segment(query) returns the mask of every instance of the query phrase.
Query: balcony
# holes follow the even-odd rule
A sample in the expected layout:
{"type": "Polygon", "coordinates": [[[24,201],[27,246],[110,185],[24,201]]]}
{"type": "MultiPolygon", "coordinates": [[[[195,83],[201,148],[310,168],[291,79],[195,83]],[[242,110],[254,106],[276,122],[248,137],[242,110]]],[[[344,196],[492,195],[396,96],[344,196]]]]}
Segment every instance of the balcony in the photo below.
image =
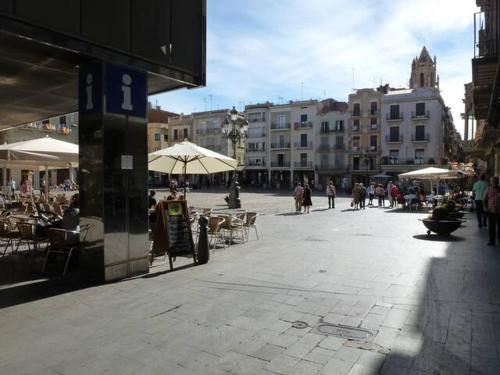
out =
{"type": "Polygon", "coordinates": [[[247,167],[265,167],[266,165],[265,161],[263,159],[262,161],[248,160],[246,164],[247,167]]]}
{"type": "Polygon", "coordinates": [[[351,116],[354,117],[361,117],[362,115],[361,111],[359,110],[357,111],[352,111],[352,112],[351,116]]]}
{"type": "Polygon", "coordinates": [[[369,116],[375,117],[373,116],[377,116],[381,113],[377,110],[370,110],[369,112],[369,116]]]}
{"type": "Polygon", "coordinates": [[[378,131],[379,129],[379,125],[377,124],[371,124],[369,125],[369,129],[372,133],[374,131],[378,131]]]}
{"type": "Polygon", "coordinates": [[[289,149],[290,147],[290,142],[280,142],[276,143],[271,143],[271,149],[289,149]]]}
{"type": "Polygon", "coordinates": [[[335,150],[344,150],[345,145],[343,144],[335,144],[334,147],[335,150]]]}
{"type": "Polygon", "coordinates": [[[399,136],[386,136],[386,142],[389,143],[401,143],[405,140],[404,139],[402,135],[397,135],[399,136]]]}
{"type": "Polygon", "coordinates": [[[400,112],[399,114],[387,114],[386,116],[386,120],[389,121],[402,121],[403,119],[403,113],[400,112]]]}
{"type": "Polygon", "coordinates": [[[423,113],[419,112],[418,113],[414,111],[411,112],[411,116],[412,120],[425,120],[430,118],[430,111],[428,110],[423,113]]]}
{"type": "Polygon", "coordinates": [[[354,133],[360,132],[360,126],[355,126],[353,125],[351,129],[351,132],[354,133]]]}
{"type": "Polygon", "coordinates": [[[277,124],[279,123],[275,123],[271,124],[271,129],[272,131],[289,130],[290,128],[290,123],[283,123],[277,124]]]}
{"type": "Polygon", "coordinates": [[[345,127],[343,126],[337,126],[332,129],[329,131],[336,133],[340,133],[345,131],[345,127]]]}
{"type": "Polygon", "coordinates": [[[313,143],[312,141],[310,142],[295,142],[294,145],[295,148],[311,148],[313,147],[313,143]]]}
{"type": "Polygon", "coordinates": [[[318,152],[330,152],[331,148],[332,147],[328,144],[320,144],[318,148],[318,152]]]}
{"type": "Polygon", "coordinates": [[[250,123],[264,122],[266,121],[265,118],[251,118],[247,121],[250,123]]]}
{"type": "Polygon", "coordinates": [[[429,142],[430,140],[430,135],[427,133],[423,135],[417,135],[415,134],[411,136],[411,141],[414,142],[429,142]]]}
{"type": "Polygon", "coordinates": [[[321,163],[316,165],[316,169],[322,171],[339,171],[345,172],[345,167],[341,164],[339,163],[335,164],[325,163],[321,163]]]}
{"type": "Polygon", "coordinates": [[[246,137],[250,139],[256,138],[260,138],[265,137],[268,135],[264,132],[261,133],[253,134],[248,132],[246,137]]]}
{"type": "MultiPolygon", "coordinates": [[[[491,123],[495,123],[494,118],[487,118],[496,111],[498,95],[494,89],[497,84],[497,66],[498,56],[497,45],[498,45],[496,25],[491,24],[483,12],[474,13],[474,46],[475,44],[474,57],[472,61],[473,89],[473,96],[474,112],[476,119],[489,119],[491,123]],[[489,103],[493,103],[491,109],[489,103]]],[[[493,12],[493,18],[497,17],[496,12],[493,12]]]]}
{"type": "Polygon", "coordinates": [[[366,153],[372,153],[377,152],[378,148],[377,146],[370,146],[366,148],[366,153]]]}
{"type": "Polygon", "coordinates": [[[265,151],[265,147],[262,147],[258,148],[250,148],[245,151],[249,153],[263,152],[265,151]]]}
{"type": "Polygon", "coordinates": [[[359,153],[361,150],[359,146],[352,146],[350,150],[350,151],[355,153],[359,153]]]}
{"type": "Polygon", "coordinates": [[[313,123],[309,121],[306,121],[302,122],[295,122],[294,124],[294,128],[295,130],[302,129],[310,129],[313,127],[313,123]]]}
{"type": "Polygon", "coordinates": [[[290,162],[282,161],[284,162],[272,161],[271,163],[271,167],[274,168],[289,168],[290,166],[290,162]]]}
{"type": "Polygon", "coordinates": [[[312,169],[313,167],[313,163],[310,161],[302,161],[298,162],[294,162],[294,168],[299,168],[312,169]]]}

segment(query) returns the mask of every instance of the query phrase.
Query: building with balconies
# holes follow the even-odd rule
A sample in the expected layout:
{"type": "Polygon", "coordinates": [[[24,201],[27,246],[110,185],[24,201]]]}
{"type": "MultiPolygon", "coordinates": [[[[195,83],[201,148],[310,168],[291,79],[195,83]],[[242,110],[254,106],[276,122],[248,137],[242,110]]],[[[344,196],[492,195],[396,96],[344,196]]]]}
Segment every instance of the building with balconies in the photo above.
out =
{"type": "Polygon", "coordinates": [[[166,141],[170,147],[171,146],[177,143],[181,142],[185,140],[189,141],[193,141],[193,115],[185,115],[181,114],[180,116],[176,116],[169,118],[168,125],[168,133],[166,139],[166,141]]]}
{"type": "Polygon", "coordinates": [[[347,167],[349,171],[348,181],[352,184],[356,182],[369,182],[369,176],[377,172],[380,152],[381,114],[381,99],[384,92],[380,89],[374,89],[367,88],[360,89],[349,95],[348,101],[350,116],[348,124],[348,140],[346,157],[348,161],[347,167]]]}

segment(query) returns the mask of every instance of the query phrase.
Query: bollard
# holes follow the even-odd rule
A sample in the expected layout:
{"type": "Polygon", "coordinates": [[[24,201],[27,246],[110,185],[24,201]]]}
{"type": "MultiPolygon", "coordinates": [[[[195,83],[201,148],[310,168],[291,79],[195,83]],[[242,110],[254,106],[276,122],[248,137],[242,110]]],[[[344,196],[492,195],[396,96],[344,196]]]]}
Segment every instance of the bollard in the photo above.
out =
{"type": "Polygon", "coordinates": [[[197,248],[197,264],[206,264],[209,260],[209,254],[208,237],[207,228],[208,220],[205,216],[201,216],[198,221],[199,227],[199,234],[197,248]]]}

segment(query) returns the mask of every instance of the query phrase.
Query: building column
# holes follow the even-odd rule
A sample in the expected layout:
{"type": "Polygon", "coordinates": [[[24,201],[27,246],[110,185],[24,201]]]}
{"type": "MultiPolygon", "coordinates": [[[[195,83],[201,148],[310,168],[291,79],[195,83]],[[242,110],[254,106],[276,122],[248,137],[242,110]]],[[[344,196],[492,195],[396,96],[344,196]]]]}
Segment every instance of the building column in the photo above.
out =
{"type": "Polygon", "coordinates": [[[149,271],[148,252],[148,206],[147,123],[146,117],[147,97],[147,75],[142,72],[99,62],[80,65],[79,77],[79,173],[80,195],[80,225],[91,224],[92,226],[86,238],[83,263],[85,268],[94,276],[106,281],[116,280],[138,273],[145,273],[149,271]]]}

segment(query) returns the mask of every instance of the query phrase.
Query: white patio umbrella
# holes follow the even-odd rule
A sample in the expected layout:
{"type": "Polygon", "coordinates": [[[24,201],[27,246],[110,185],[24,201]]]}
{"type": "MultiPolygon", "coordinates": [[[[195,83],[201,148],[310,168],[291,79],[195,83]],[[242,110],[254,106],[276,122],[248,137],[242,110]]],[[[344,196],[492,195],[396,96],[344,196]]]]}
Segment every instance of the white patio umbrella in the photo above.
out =
{"type": "Polygon", "coordinates": [[[149,170],[172,174],[181,174],[184,176],[188,174],[210,174],[235,170],[238,164],[237,160],[202,147],[188,141],[184,141],[173,146],[153,152],[149,154],[149,170]]]}
{"type": "MultiPolygon", "coordinates": [[[[44,168],[46,172],[51,168],[65,168],[69,166],[77,166],[79,147],[75,144],[51,138],[48,136],[31,140],[0,145],[0,166],[5,167],[30,167],[30,169],[39,169],[44,168]]],[[[48,199],[48,180],[45,186],[45,194],[48,199]]]]}
{"type": "Polygon", "coordinates": [[[399,178],[430,180],[431,186],[431,192],[432,190],[432,181],[435,180],[439,183],[439,179],[453,179],[462,178],[464,175],[462,171],[456,170],[452,170],[441,168],[429,167],[401,174],[399,174],[399,178]]]}

